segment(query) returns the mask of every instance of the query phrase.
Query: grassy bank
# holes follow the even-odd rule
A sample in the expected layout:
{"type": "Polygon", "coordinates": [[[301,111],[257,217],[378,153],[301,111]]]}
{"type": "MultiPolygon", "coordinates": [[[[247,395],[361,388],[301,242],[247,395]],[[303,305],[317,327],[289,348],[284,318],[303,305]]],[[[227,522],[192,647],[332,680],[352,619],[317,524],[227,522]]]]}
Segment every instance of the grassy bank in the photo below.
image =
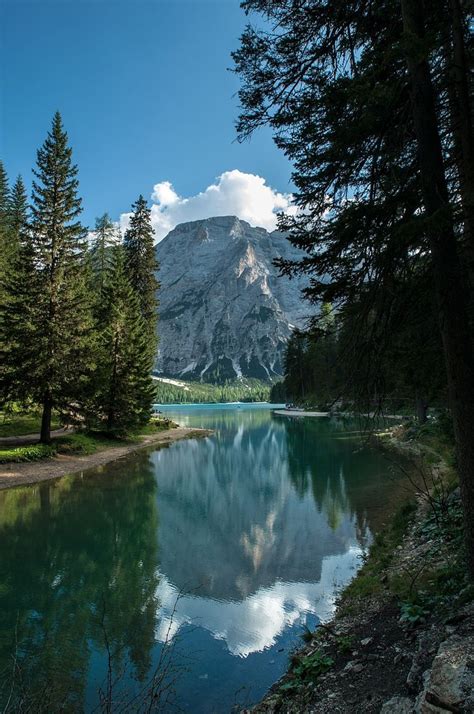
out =
{"type": "MultiPolygon", "coordinates": [[[[20,463],[38,461],[55,456],[59,454],[66,455],[88,456],[101,450],[121,447],[139,442],[145,437],[160,433],[176,426],[173,422],[165,418],[158,419],[154,418],[138,432],[130,434],[125,439],[112,438],[101,433],[87,432],[78,432],[60,436],[53,440],[52,445],[33,444],[0,448],[0,464],[13,463],[20,463]]],[[[29,417],[29,424],[33,424],[33,418],[29,417]]],[[[11,433],[7,436],[19,435],[11,433]]]]}
{"type": "MultiPolygon", "coordinates": [[[[15,408],[10,411],[0,411],[0,438],[6,437],[19,436],[37,433],[40,431],[41,423],[41,412],[36,410],[23,411],[15,408]]],[[[61,426],[57,415],[53,415],[52,424],[52,429],[55,430],[61,426]]]]}

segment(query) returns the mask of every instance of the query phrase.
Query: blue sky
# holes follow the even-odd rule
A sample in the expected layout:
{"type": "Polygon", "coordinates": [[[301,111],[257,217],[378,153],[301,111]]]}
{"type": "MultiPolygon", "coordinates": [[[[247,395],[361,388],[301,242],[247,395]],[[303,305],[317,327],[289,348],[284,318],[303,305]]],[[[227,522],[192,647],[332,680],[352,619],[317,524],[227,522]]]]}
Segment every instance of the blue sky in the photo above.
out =
{"type": "MultiPolygon", "coordinates": [[[[54,111],[61,110],[79,168],[80,190],[84,200],[84,223],[92,225],[95,217],[107,210],[115,219],[128,209],[140,192],[149,198],[155,184],[170,181],[179,201],[205,191],[222,173],[233,170],[262,176],[270,187],[284,193],[290,192],[291,166],[273,144],[268,131],[260,131],[246,144],[235,143],[234,122],[238,112],[238,77],[227,70],[231,65],[230,51],[238,46],[238,38],[247,20],[237,0],[22,0],[0,0],[1,76],[0,154],[11,177],[21,172],[29,185],[37,148],[43,141],[54,111]]],[[[187,204],[187,218],[194,218],[187,204]]],[[[259,222],[258,209],[254,222],[259,222]]],[[[231,192],[237,189],[232,181],[231,192]]]]}

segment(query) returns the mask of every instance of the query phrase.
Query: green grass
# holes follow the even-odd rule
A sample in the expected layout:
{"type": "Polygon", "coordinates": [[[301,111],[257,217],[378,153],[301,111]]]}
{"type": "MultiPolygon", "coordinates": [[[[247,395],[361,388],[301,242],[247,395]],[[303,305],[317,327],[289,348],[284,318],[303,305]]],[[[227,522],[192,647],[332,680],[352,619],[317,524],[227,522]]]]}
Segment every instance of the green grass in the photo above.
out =
{"type": "Polygon", "coordinates": [[[50,445],[39,444],[20,446],[12,448],[0,449],[0,463],[11,463],[30,462],[53,457],[56,453],[83,456],[90,455],[100,450],[131,444],[139,443],[143,437],[155,434],[176,426],[170,419],[157,419],[153,418],[150,422],[138,432],[130,435],[125,439],[112,438],[102,433],[87,432],[78,432],[59,437],[50,445]]]}
{"type": "Polygon", "coordinates": [[[108,448],[121,445],[123,442],[116,440],[106,438],[102,436],[82,433],[78,433],[57,438],[51,445],[37,444],[14,447],[15,448],[0,449],[0,463],[16,463],[37,461],[55,456],[57,453],[79,455],[89,455],[95,453],[98,449],[108,448]]]}
{"type": "MultiPolygon", "coordinates": [[[[17,411],[10,412],[0,412],[0,437],[23,436],[21,435],[39,433],[41,424],[41,413],[38,411],[32,411],[24,413],[17,411]]],[[[57,416],[53,416],[52,429],[56,429],[61,426],[57,416]]]]}
{"type": "Polygon", "coordinates": [[[165,431],[169,429],[174,428],[178,426],[175,422],[165,417],[159,417],[153,416],[150,420],[149,424],[141,428],[135,436],[139,437],[144,436],[152,435],[158,432],[165,431]]]}

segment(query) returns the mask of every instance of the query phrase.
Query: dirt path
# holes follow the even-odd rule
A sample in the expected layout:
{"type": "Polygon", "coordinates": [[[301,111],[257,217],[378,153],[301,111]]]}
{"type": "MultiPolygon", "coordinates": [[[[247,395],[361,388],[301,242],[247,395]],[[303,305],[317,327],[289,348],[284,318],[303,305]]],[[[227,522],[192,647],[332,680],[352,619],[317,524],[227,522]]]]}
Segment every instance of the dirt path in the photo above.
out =
{"type": "MultiPolygon", "coordinates": [[[[13,447],[38,443],[40,436],[39,432],[34,434],[29,434],[16,436],[0,437],[0,447],[13,447]]],[[[58,429],[51,431],[51,438],[54,438],[72,433],[72,429],[67,427],[63,427],[58,429]]]]}
{"type": "Polygon", "coordinates": [[[53,458],[43,461],[27,463],[15,463],[0,465],[0,490],[22,485],[26,485],[56,478],[68,474],[72,474],[112,462],[128,454],[150,446],[165,446],[182,439],[210,436],[212,430],[184,427],[177,427],[157,434],[144,437],[139,443],[110,447],[87,456],[58,455],[53,458]]]}

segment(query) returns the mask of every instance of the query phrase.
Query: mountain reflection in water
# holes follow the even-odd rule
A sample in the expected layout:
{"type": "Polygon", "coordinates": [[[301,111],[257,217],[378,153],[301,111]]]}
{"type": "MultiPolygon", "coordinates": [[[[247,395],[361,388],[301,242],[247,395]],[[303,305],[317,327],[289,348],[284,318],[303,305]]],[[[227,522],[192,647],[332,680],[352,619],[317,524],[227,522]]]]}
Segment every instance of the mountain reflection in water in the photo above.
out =
{"type": "Polygon", "coordinates": [[[248,407],[239,408],[168,408],[178,422],[215,429],[211,438],[180,442],[159,451],[142,452],[79,476],[0,493],[0,662],[4,702],[11,691],[11,655],[16,652],[22,675],[12,687],[17,697],[21,679],[38,699],[48,690],[47,711],[58,711],[65,701],[69,711],[93,710],[107,670],[109,647],[123,698],[138,692],[156,666],[163,648],[178,634],[179,652],[190,657],[175,684],[177,705],[192,712],[230,711],[238,693],[245,685],[245,704],[256,700],[284,672],[289,652],[304,627],[331,616],[337,591],[353,576],[363,554],[404,488],[380,455],[362,448],[354,433],[355,426],[323,419],[312,420],[273,418],[268,408],[248,407]]]}

